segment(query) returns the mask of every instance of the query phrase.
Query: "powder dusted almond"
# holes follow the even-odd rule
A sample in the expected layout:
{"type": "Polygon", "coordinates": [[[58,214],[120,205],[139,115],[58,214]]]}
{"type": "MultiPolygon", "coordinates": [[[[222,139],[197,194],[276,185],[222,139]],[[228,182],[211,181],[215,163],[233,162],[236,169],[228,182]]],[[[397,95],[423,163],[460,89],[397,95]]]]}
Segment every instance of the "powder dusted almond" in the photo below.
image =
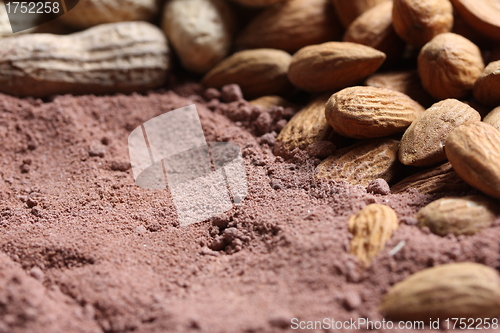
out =
{"type": "Polygon", "coordinates": [[[485,197],[477,196],[468,196],[466,197],[456,197],[442,198],[432,202],[419,211],[416,216],[419,227],[428,227],[434,233],[443,236],[450,234],[459,235],[472,235],[491,225],[495,218],[494,208],[492,200],[485,197]]]}
{"type": "Polygon", "coordinates": [[[390,139],[379,139],[361,142],[345,148],[341,149],[318,165],[315,171],[315,176],[320,179],[343,180],[354,185],[361,185],[365,187],[373,180],[380,178],[385,180],[389,183],[394,179],[401,166],[397,158],[397,154],[399,141],[390,139]]]}
{"type": "Polygon", "coordinates": [[[394,210],[389,206],[377,204],[370,204],[349,218],[348,229],[353,236],[351,243],[350,253],[356,256],[365,266],[369,266],[371,262],[385,246],[386,242],[391,238],[393,231],[397,229],[399,225],[399,220],[394,210]]]}
{"type": "Polygon", "coordinates": [[[484,69],[484,63],[479,48],[467,39],[459,35],[452,33],[444,33],[435,37],[421,49],[418,59],[418,70],[424,87],[434,98],[438,99],[455,98],[459,99],[465,97],[470,91],[484,69]]]}
{"type": "Polygon", "coordinates": [[[468,263],[453,263],[425,269],[414,274],[393,286],[385,296],[380,309],[387,319],[398,320],[420,320],[429,321],[429,319],[446,318],[497,318],[500,314],[500,278],[496,270],[482,264],[468,263]]]}
{"type": "Polygon", "coordinates": [[[367,46],[346,42],[329,42],[323,44],[307,46],[298,51],[293,57],[288,74],[290,81],[297,87],[310,92],[316,92],[333,91],[358,83],[378,69],[384,61],[386,57],[384,53],[367,46]]]}
{"type": "Polygon", "coordinates": [[[459,176],[464,179],[467,183],[487,194],[500,199],[500,132],[490,125],[483,122],[470,122],[457,127],[453,130],[448,137],[445,146],[446,156],[459,176]]]}
{"type": "Polygon", "coordinates": [[[453,169],[450,163],[448,161],[447,163],[431,168],[419,172],[405,178],[393,186],[391,188],[391,192],[396,194],[405,192],[411,189],[414,189],[421,193],[428,194],[441,193],[446,192],[455,193],[464,192],[472,189],[453,169]]]}
{"type": "Polygon", "coordinates": [[[396,33],[392,24],[392,1],[388,1],[379,4],[363,13],[353,21],[345,33],[343,41],[357,43],[372,47],[386,54],[387,58],[386,63],[398,60],[402,56],[406,45],[402,39],[396,33]]]}
{"type": "Polygon", "coordinates": [[[498,130],[500,130],[500,106],[494,109],[489,113],[487,115],[483,120],[485,123],[489,124],[498,130]]]}
{"type": "Polygon", "coordinates": [[[305,46],[316,44],[338,39],[341,35],[341,28],[339,24],[330,0],[291,0],[281,5],[270,7],[253,19],[241,33],[236,40],[237,45],[247,48],[274,48],[294,52],[305,46]]]}
{"type": "Polygon", "coordinates": [[[272,107],[276,107],[291,108],[295,109],[299,106],[279,96],[274,95],[270,95],[268,96],[263,96],[258,98],[251,101],[250,102],[251,105],[258,106],[264,109],[268,109],[272,107]]]}
{"type": "Polygon", "coordinates": [[[336,132],[344,136],[361,139],[382,137],[397,133],[402,132],[424,111],[424,108],[406,95],[396,91],[380,88],[359,86],[344,89],[332,95],[326,106],[326,119],[336,132]]]}
{"type": "Polygon", "coordinates": [[[406,165],[417,166],[429,166],[446,161],[446,155],[444,151],[444,144],[449,133],[456,127],[464,123],[471,121],[480,121],[481,117],[479,113],[470,106],[455,99],[447,99],[434,104],[428,109],[416,120],[415,120],[405,132],[400,143],[399,158],[402,163],[406,165]]]}
{"type": "Polygon", "coordinates": [[[247,50],[238,52],[220,62],[211,71],[207,73],[203,79],[203,84],[209,87],[220,88],[225,85],[233,83],[238,84],[246,98],[253,98],[265,95],[282,94],[288,91],[291,87],[287,77],[287,73],[291,60],[291,56],[284,51],[271,49],[256,49],[254,50],[247,50]]]}
{"type": "Polygon", "coordinates": [[[393,13],[393,22],[394,28],[401,38],[410,44],[416,47],[421,47],[437,35],[451,31],[453,24],[453,7],[449,0],[394,0],[393,13]]]}
{"type": "Polygon", "coordinates": [[[342,24],[347,29],[353,21],[359,16],[371,8],[383,2],[389,1],[391,0],[348,0],[350,1],[342,0],[333,0],[334,6],[342,24]]]}
{"type": "Polygon", "coordinates": [[[500,59],[499,61],[495,61],[488,64],[483,72],[476,82],[475,82],[473,90],[474,96],[478,101],[484,104],[494,106],[500,105],[500,59]]]}
{"type": "Polygon", "coordinates": [[[463,19],[474,29],[490,39],[500,40],[500,3],[496,0],[452,0],[453,5],[463,19]]]}

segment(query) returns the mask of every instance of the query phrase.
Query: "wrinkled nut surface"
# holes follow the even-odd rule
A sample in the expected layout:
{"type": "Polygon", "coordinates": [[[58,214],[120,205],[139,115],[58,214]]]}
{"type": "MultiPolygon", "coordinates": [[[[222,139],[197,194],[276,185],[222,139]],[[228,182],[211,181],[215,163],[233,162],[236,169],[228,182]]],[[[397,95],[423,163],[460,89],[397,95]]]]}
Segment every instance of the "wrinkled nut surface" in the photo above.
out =
{"type": "Polygon", "coordinates": [[[455,98],[459,99],[465,97],[470,91],[484,69],[484,63],[479,48],[467,39],[459,35],[452,33],[444,33],[435,37],[421,49],[418,59],[418,69],[424,88],[435,98],[440,100],[448,98],[455,98]]]}
{"type": "Polygon", "coordinates": [[[386,57],[384,53],[367,46],[354,43],[344,42],[329,42],[323,44],[307,46],[298,51],[293,57],[288,74],[290,81],[298,88],[311,92],[317,92],[334,91],[355,84],[359,82],[376,71],[384,61],[386,57]]]}
{"type": "Polygon", "coordinates": [[[500,278],[496,270],[481,264],[465,262],[467,263],[453,263],[425,269],[414,274],[393,286],[385,296],[380,311],[388,318],[394,320],[425,320],[441,318],[496,318],[500,313],[500,278]]]}
{"type": "Polygon", "coordinates": [[[228,54],[231,46],[231,42],[233,25],[233,16],[229,7],[223,0],[173,0],[168,2],[164,9],[162,27],[172,45],[179,57],[183,67],[191,71],[204,74],[211,69],[228,54]]]}
{"type": "Polygon", "coordinates": [[[446,155],[457,174],[472,186],[491,196],[500,199],[500,132],[490,125],[483,122],[469,122],[455,128],[448,136],[445,146],[446,155]]]}
{"type": "Polygon", "coordinates": [[[373,180],[380,178],[385,180],[389,183],[394,179],[401,166],[397,158],[397,154],[399,141],[391,139],[378,139],[358,143],[348,147],[341,149],[318,165],[315,171],[315,176],[321,179],[344,180],[354,185],[360,185],[365,187],[373,180]]]}
{"type": "Polygon", "coordinates": [[[288,91],[291,87],[287,77],[287,73],[291,60],[291,56],[284,51],[271,49],[256,49],[254,50],[247,50],[238,52],[223,60],[207,73],[203,79],[203,83],[209,87],[220,88],[225,85],[233,83],[238,84],[247,99],[267,95],[282,94],[288,91]]]}
{"type": "Polygon", "coordinates": [[[453,7],[449,0],[394,0],[393,13],[393,24],[396,31],[401,38],[410,44],[416,47],[421,47],[439,34],[451,31],[453,24],[453,7]]]}
{"type": "Polygon", "coordinates": [[[344,89],[332,95],[328,101],[325,109],[327,121],[334,129],[339,134],[349,137],[361,139],[382,137],[397,133],[402,132],[424,111],[424,108],[406,95],[396,91],[382,88],[356,86],[344,89]]]}
{"type": "Polygon", "coordinates": [[[488,64],[481,75],[477,80],[474,85],[473,92],[475,98],[480,102],[487,105],[495,106],[500,105],[500,60],[488,64]]]}
{"type": "Polygon", "coordinates": [[[44,34],[32,34],[2,39],[2,50],[7,52],[0,52],[0,91],[11,95],[41,97],[57,94],[81,94],[131,93],[159,87],[165,84],[169,67],[169,49],[163,32],[155,26],[145,22],[123,22],[100,25],[81,32],[63,36],[44,34]]]}
{"type": "Polygon", "coordinates": [[[251,48],[272,48],[284,50],[290,52],[294,52],[306,46],[325,42],[338,39],[341,35],[341,28],[339,24],[330,0],[291,0],[279,6],[273,6],[267,9],[251,21],[240,34],[236,40],[236,44],[242,47],[251,48]]]}
{"type": "Polygon", "coordinates": [[[285,2],[288,0],[231,0],[242,5],[244,5],[250,7],[263,7],[268,6],[279,3],[285,2]]]}
{"type": "Polygon", "coordinates": [[[348,0],[350,1],[342,0],[332,0],[336,10],[338,16],[342,24],[347,29],[351,23],[359,16],[371,8],[375,6],[380,3],[392,0],[348,0]]]}
{"type": "Polygon", "coordinates": [[[500,20],[498,19],[500,16],[500,6],[497,0],[483,0],[479,1],[475,0],[451,0],[455,8],[463,19],[474,29],[490,39],[496,40],[500,40],[500,20]]]}
{"type": "Polygon", "coordinates": [[[403,136],[400,143],[399,156],[400,161],[405,165],[420,166],[429,166],[446,161],[446,155],[444,151],[444,144],[449,133],[456,127],[464,123],[471,121],[480,121],[481,117],[479,113],[470,106],[455,99],[447,99],[434,104],[428,109],[408,127],[403,136]]]}
{"type": "Polygon", "coordinates": [[[432,202],[420,210],[416,216],[419,227],[428,227],[434,233],[443,236],[450,234],[459,235],[472,235],[491,225],[495,218],[492,201],[484,197],[478,196],[469,196],[465,197],[454,197],[442,198],[432,202]]]}
{"type": "Polygon", "coordinates": [[[79,0],[78,4],[70,11],[57,19],[74,28],[84,29],[101,24],[110,23],[130,21],[151,21],[159,10],[159,4],[157,0],[79,0]]]}
{"type": "Polygon", "coordinates": [[[402,57],[405,48],[405,44],[396,33],[392,24],[392,1],[387,1],[379,4],[363,13],[353,21],[344,34],[343,41],[357,43],[372,47],[386,54],[387,58],[386,63],[397,60],[402,57]]]}
{"type": "Polygon", "coordinates": [[[500,106],[496,108],[489,113],[488,112],[487,116],[482,120],[486,123],[492,126],[498,130],[500,130],[500,106]]]}
{"type": "Polygon", "coordinates": [[[356,256],[365,266],[369,266],[371,262],[385,246],[386,242],[391,238],[393,231],[397,229],[399,225],[399,221],[395,211],[389,206],[377,204],[370,204],[349,218],[348,227],[349,232],[354,235],[351,241],[351,246],[350,253],[356,256]]]}

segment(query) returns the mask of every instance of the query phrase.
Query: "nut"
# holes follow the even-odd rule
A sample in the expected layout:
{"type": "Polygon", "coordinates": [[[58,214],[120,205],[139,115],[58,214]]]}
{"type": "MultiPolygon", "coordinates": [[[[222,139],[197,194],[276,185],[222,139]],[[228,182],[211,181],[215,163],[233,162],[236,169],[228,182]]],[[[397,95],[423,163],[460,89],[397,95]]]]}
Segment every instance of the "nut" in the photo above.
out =
{"type": "Polygon", "coordinates": [[[446,155],[444,151],[444,144],[449,133],[456,127],[464,123],[471,121],[480,121],[481,117],[479,113],[470,106],[455,99],[446,99],[435,104],[428,109],[416,120],[411,124],[405,132],[401,140],[399,152],[399,158],[402,163],[406,165],[419,166],[429,166],[446,161],[446,155]]]}
{"type": "Polygon", "coordinates": [[[341,149],[318,165],[315,171],[315,178],[336,180],[338,181],[343,180],[355,185],[360,185],[365,187],[373,180],[380,178],[385,180],[389,183],[394,179],[401,166],[397,158],[397,154],[399,143],[397,140],[389,139],[377,139],[358,143],[348,147],[341,149]]]}
{"type": "Polygon", "coordinates": [[[371,8],[383,2],[392,0],[348,0],[350,1],[342,0],[332,0],[339,18],[344,28],[348,28],[353,21],[359,16],[371,8]]]}
{"type": "Polygon", "coordinates": [[[487,105],[495,106],[500,105],[500,60],[488,64],[481,75],[477,80],[474,85],[473,92],[476,99],[480,102],[487,105]]]}
{"type": "Polygon", "coordinates": [[[233,17],[229,6],[221,0],[172,0],[165,6],[162,27],[173,47],[179,56],[183,66],[187,69],[199,73],[205,73],[211,69],[227,55],[231,47],[231,43],[233,24],[233,17]]]}
{"type": "Polygon", "coordinates": [[[355,84],[359,82],[377,70],[386,58],[385,54],[370,47],[358,44],[346,42],[330,42],[322,44],[307,46],[298,51],[293,57],[288,74],[290,81],[297,87],[310,92],[315,92],[334,91],[355,84]]]}
{"type": "Polygon", "coordinates": [[[500,41],[500,23],[498,19],[500,16],[500,7],[497,0],[483,0],[479,1],[475,0],[452,0],[453,5],[462,18],[474,29],[490,39],[500,41]]]}
{"type": "Polygon", "coordinates": [[[326,106],[326,118],[328,122],[338,134],[359,139],[382,137],[401,132],[403,132],[425,109],[406,95],[396,91],[382,88],[356,86],[344,89],[332,95],[326,106]]]}
{"type": "Polygon", "coordinates": [[[2,39],[2,50],[0,54],[0,91],[11,95],[41,97],[57,94],[100,94],[121,92],[128,93],[146,90],[164,85],[169,67],[169,51],[166,39],[161,30],[147,22],[123,22],[96,26],[85,31],[64,36],[45,34],[32,34],[2,39]]]}
{"type": "Polygon", "coordinates": [[[459,99],[465,97],[470,91],[484,69],[484,65],[480,51],[478,47],[467,39],[459,35],[452,33],[444,33],[435,37],[421,49],[418,59],[418,70],[424,87],[434,98],[438,99],[455,98],[459,99]]]}
{"type": "Polygon", "coordinates": [[[270,7],[253,19],[241,33],[236,41],[237,45],[247,48],[274,48],[294,52],[308,45],[317,44],[338,39],[341,35],[341,28],[339,24],[330,0],[290,0],[282,5],[270,7]]]}
{"type": "Polygon", "coordinates": [[[446,141],[445,148],[446,155],[457,174],[469,184],[487,194],[500,199],[500,132],[490,125],[482,122],[469,122],[455,128],[449,135],[446,141]]]}
{"type": "Polygon", "coordinates": [[[414,274],[393,286],[385,296],[380,311],[388,318],[395,320],[425,320],[441,318],[496,318],[500,313],[500,278],[496,270],[481,264],[465,262],[467,263],[459,263],[447,264],[423,270],[414,274]]]}
{"type": "Polygon", "coordinates": [[[232,83],[238,84],[246,98],[253,98],[267,95],[282,94],[288,91],[291,86],[288,80],[287,75],[288,68],[291,61],[291,56],[284,51],[271,49],[257,49],[253,50],[247,50],[238,52],[220,62],[211,71],[207,73],[203,79],[203,83],[209,87],[220,88],[225,85],[232,83]]]}
{"type": "Polygon", "coordinates": [[[416,216],[419,227],[427,227],[434,233],[443,236],[450,234],[459,235],[472,235],[490,226],[495,218],[494,208],[492,201],[484,197],[478,196],[468,196],[463,198],[455,197],[441,198],[429,204],[420,210],[416,216]]]}
{"type": "Polygon", "coordinates": [[[498,130],[500,130],[500,106],[496,108],[489,113],[487,115],[483,120],[485,123],[489,124],[498,130]]]}
{"type": "Polygon", "coordinates": [[[351,243],[350,253],[356,256],[365,266],[369,266],[370,263],[384,247],[386,243],[390,238],[394,230],[398,229],[399,223],[398,218],[394,210],[389,206],[377,204],[370,204],[349,218],[348,229],[353,236],[351,243]]]}

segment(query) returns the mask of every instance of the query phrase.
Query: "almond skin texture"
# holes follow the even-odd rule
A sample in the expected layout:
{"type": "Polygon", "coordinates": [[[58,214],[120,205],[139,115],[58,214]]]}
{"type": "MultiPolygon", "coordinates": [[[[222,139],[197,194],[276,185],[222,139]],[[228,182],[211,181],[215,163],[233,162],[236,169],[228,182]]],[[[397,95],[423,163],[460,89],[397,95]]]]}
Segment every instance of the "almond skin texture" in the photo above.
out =
{"type": "Polygon", "coordinates": [[[421,49],[418,59],[418,69],[424,88],[435,98],[439,100],[450,98],[455,98],[459,99],[468,95],[475,82],[481,74],[484,68],[484,63],[479,48],[467,39],[459,35],[452,33],[445,33],[439,35],[434,38],[421,49]]]}
{"type": "Polygon", "coordinates": [[[414,189],[421,193],[428,194],[441,193],[446,192],[455,193],[464,192],[472,189],[453,169],[449,162],[442,165],[424,170],[407,177],[391,187],[391,192],[396,194],[405,192],[411,189],[414,189]]]}
{"type": "Polygon", "coordinates": [[[415,120],[405,132],[401,140],[399,154],[399,158],[402,163],[406,165],[417,166],[429,166],[446,161],[446,155],[444,151],[444,144],[449,133],[456,127],[464,123],[471,121],[480,121],[481,117],[479,113],[470,106],[455,99],[446,99],[435,104],[428,109],[416,120],[415,120]]]}
{"type": "Polygon", "coordinates": [[[416,47],[421,47],[428,42],[434,37],[442,33],[451,31],[453,24],[453,8],[449,0],[394,0],[393,13],[393,24],[396,31],[401,38],[410,44],[416,47]]]}
{"type": "Polygon", "coordinates": [[[270,7],[253,19],[241,33],[236,40],[236,45],[246,48],[270,48],[281,49],[290,52],[294,52],[308,45],[323,43],[332,40],[340,39],[341,33],[341,28],[339,24],[332,5],[329,0],[292,0],[280,5],[270,7]]]}
{"type": "Polygon", "coordinates": [[[380,310],[389,320],[425,320],[443,318],[496,318],[500,313],[500,278],[496,270],[481,264],[465,262],[467,263],[453,263],[425,269],[414,274],[393,286],[385,296],[380,310]]]}
{"type": "Polygon", "coordinates": [[[371,8],[383,2],[389,1],[391,0],[352,0],[348,1],[344,0],[332,0],[334,6],[343,26],[347,29],[353,21],[359,16],[371,8]]]}
{"type": "Polygon", "coordinates": [[[287,78],[287,71],[292,57],[284,51],[271,49],[256,49],[254,50],[247,50],[238,52],[220,62],[204,77],[203,84],[209,87],[220,88],[225,85],[232,83],[238,84],[246,98],[254,98],[266,95],[283,94],[292,88],[287,78]]]}
{"type": "Polygon", "coordinates": [[[445,146],[446,156],[459,176],[472,186],[491,196],[500,199],[500,131],[488,124],[481,122],[470,122],[457,127],[453,130],[448,137],[445,146]]]}
{"type": "Polygon", "coordinates": [[[473,90],[474,96],[478,101],[484,104],[494,106],[500,105],[500,60],[489,63],[481,75],[475,83],[473,90]]]}
{"type": "Polygon", "coordinates": [[[365,187],[373,180],[380,178],[385,180],[390,183],[398,172],[401,165],[397,159],[397,154],[399,143],[397,140],[387,139],[377,139],[358,143],[348,147],[341,149],[318,165],[315,172],[317,178],[323,179],[342,180],[346,181],[354,185],[360,185],[365,187]]]}
{"type": "Polygon", "coordinates": [[[328,122],[338,134],[359,139],[382,137],[397,133],[402,132],[424,111],[424,108],[406,95],[396,91],[381,88],[357,86],[344,89],[332,95],[326,106],[326,118],[328,122]]]}
{"type": "Polygon", "coordinates": [[[479,196],[469,196],[465,197],[454,197],[442,198],[432,202],[420,210],[416,216],[419,227],[428,227],[434,233],[443,236],[450,234],[459,235],[472,235],[491,225],[495,218],[493,202],[487,198],[479,196]]]}
{"type": "Polygon", "coordinates": [[[399,225],[399,220],[394,210],[389,206],[377,204],[370,204],[349,218],[348,229],[353,236],[351,243],[350,253],[356,256],[365,266],[369,266],[371,262],[385,246],[386,242],[391,238],[393,231],[397,229],[399,225]]]}
{"type": "Polygon", "coordinates": [[[489,113],[487,115],[483,120],[485,123],[489,124],[495,128],[500,131],[500,106],[496,108],[489,113]]]}
{"type": "Polygon", "coordinates": [[[462,18],[475,30],[487,37],[495,40],[500,41],[500,23],[499,19],[500,15],[500,3],[496,0],[483,0],[479,1],[475,0],[452,0],[453,5],[462,18]]]}
{"type": "Polygon", "coordinates": [[[288,74],[290,81],[297,87],[309,92],[316,92],[335,91],[357,83],[373,73],[381,66],[386,57],[384,53],[367,46],[346,42],[330,42],[317,45],[313,45],[305,47],[298,51],[293,57],[288,74]]]}
{"type": "Polygon", "coordinates": [[[347,42],[351,42],[361,44],[372,47],[386,54],[387,58],[386,63],[396,61],[400,59],[406,46],[404,42],[396,33],[392,24],[392,2],[388,1],[380,4],[368,10],[355,19],[351,24],[345,33],[343,40],[347,42]]]}

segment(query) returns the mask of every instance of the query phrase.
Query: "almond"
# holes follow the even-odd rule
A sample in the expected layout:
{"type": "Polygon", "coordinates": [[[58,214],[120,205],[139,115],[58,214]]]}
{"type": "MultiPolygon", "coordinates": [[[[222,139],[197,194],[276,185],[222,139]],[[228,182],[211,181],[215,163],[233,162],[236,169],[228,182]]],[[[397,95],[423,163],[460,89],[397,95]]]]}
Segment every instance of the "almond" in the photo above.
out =
{"type": "Polygon", "coordinates": [[[487,115],[484,119],[483,121],[488,124],[489,124],[498,130],[500,130],[500,106],[496,108],[489,113],[487,115]]]}
{"type": "Polygon", "coordinates": [[[315,171],[316,177],[321,179],[342,180],[346,181],[354,185],[361,185],[365,187],[373,180],[380,178],[390,182],[393,180],[400,168],[400,164],[397,158],[397,154],[399,143],[397,140],[389,139],[379,139],[361,142],[345,148],[341,149],[318,165],[315,171]]]}
{"type": "Polygon", "coordinates": [[[290,81],[297,87],[310,92],[316,92],[333,91],[358,83],[377,70],[384,61],[386,57],[384,53],[367,46],[346,42],[329,42],[323,44],[307,46],[298,51],[293,57],[288,73],[290,81]]]}
{"type": "Polygon", "coordinates": [[[479,1],[475,0],[452,0],[453,5],[460,15],[472,28],[489,38],[496,40],[500,40],[500,23],[499,19],[500,15],[500,6],[497,0],[483,0],[479,1]]]}
{"type": "Polygon", "coordinates": [[[424,88],[435,98],[439,100],[449,98],[463,98],[468,94],[484,69],[484,63],[479,48],[467,39],[459,35],[452,33],[444,33],[435,37],[421,49],[418,59],[418,69],[424,88]]]}
{"type": "Polygon", "coordinates": [[[380,3],[392,0],[348,0],[350,1],[342,0],[333,0],[334,6],[343,26],[347,29],[353,21],[359,16],[371,8],[375,6],[380,3]]]}
{"type": "Polygon", "coordinates": [[[317,44],[337,39],[341,36],[341,28],[339,24],[330,0],[291,0],[281,5],[270,7],[253,19],[241,33],[236,40],[237,45],[247,48],[274,48],[294,52],[308,45],[317,44]]]}
{"type": "Polygon", "coordinates": [[[368,10],[355,19],[344,34],[343,41],[357,43],[372,47],[386,54],[387,58],[386,63],[395,61],[402,57],[406,45],[399,37],[396,33],[392,24],[392,1],[383,2],[368,10]]]}
{"type": "Polygon", "coordinates": [[[500,105],[500,59],[499,61],[495,61],[488,64],[481,75],[477,80],[474,85],[473,92],[476,99],[480,102],[487,105],[495,106],[500,105]]]}
{"type": "Polygon", "coordinates": [[[355,86],[340,91],[331,96],[326,106],[326,118],[328,122],[338,134],[359,139],[382,137],[397,133],[402,132],[424,111],[424,108],[406,95],[396,91],[382,88],[355,86]]]}
{"type": "Polygon", "coordinates": [[[444,151],[444,144],[449,133],[456,127],[464,123],[471,121],[480,121],[481,117],[479,113],[470,106],[455,99],[447,99],[434,104],[428,109],[416,120],[411,124],[405,132],[401,140],[399,152],[399,158],[402,163],[406,165],[419,166],[429,166],[446,161],[446,155],[444,151]]]}
{"type": "Polygon", "coordinates": [[[449,135],[446,142],[445,147],[446,156],[459,176],[464,179],[467,183],[487,194],[500,199],[500,132],[490,125],[482,122],[469,122],[455,128],[449,135]]]}
{"type": "Polygon", "coordinates": [[[233,0],[234,2],[250,7],[263,7],[272,5],[288,1],[286,0],[233,0]]]}
{"type": "Polygon", "coordinates": [[[472,235],[491,225],[495,218],[494,207],[492,201],[487,198],[479,196],[468,196],[466,197],[452,197],[442,198],[432,202],[419,211],[416,216],[419,227],[428,227],[434,233],[443,236],[450,234],[459,235],[472,235]]]}
{"type": "Polygon", "coordinates": [[[351,243],[350,253],[356,256],[365,266],[369,266],[370,263],[385,246],[386,242],[391,238],[393,231],[397,229],[399,225],[399,220],[394,210],[389,206],[377,204],[370,204],[349,218],[348,229],[353,236],[351,243]]]}
{"type": "Polygon", "coordinates": [[[465,262],[467,263],[459,263],[447,264],[423,270],[414,274],[393,286],[385,296],[380,311],[388,318],[394,320],[425,320],[443,318],[497,318],[500,314],[500,278],[496,270],[481,264],[465,262]]]}
{"type": "Polygon", "coordinates": [[[467,191],[471,189],[469,185],[461,178],[458,175],[453,169],[449,162],[438,166],[427,169],[414,174],[405,178],[393,186],[391,188],[391,192],[396,194],[405,192],[410,189],[414,189],[421,193],[428,194],[441,193],[445,192],[458,193],[467,191]]]}
{"type": "Polygon", "coordinates": [[[296,109],[297,105],[279,96],[273,95],[271,95],[267,96],[263,96],[249,102],[253,105],[258,106],[264,109],[268,109],[272,107],[276,107],[291,108],[296,109]]]}
{"type": "Polygon", "coordinates": [[[203,79],[203,83],[209,87],[220,88],[225,85],[235,83],[239,85],[246,98],[252,98],[266,95],[281,94],[290,90],[291,86],[287,78],[287,71],[292,57],[284,51],[271,49],[256,49],[254,50],[247,50],[238,52],[220,62],[211,71],[207,73],[203,79]]]}
{"type": "Polygon", "coordinates": [[[410,44],[416,47],[421,47],[439,34],[451,31],[453,24],[453,7],[449,0],[394,0],[393,13],[393,22],[394,28],[401,38],[410,44]]]}

